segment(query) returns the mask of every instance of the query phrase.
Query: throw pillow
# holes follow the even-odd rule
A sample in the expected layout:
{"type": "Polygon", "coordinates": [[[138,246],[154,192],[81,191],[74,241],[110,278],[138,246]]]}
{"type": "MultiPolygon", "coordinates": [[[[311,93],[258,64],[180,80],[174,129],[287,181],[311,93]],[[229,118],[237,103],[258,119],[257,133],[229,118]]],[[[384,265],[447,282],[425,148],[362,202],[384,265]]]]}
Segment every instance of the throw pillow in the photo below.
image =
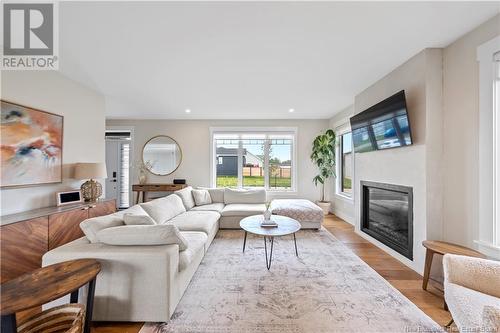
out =
{"type": "Polygon", "coordinates": [[[180,197],[176,195],[168,195],[168,196],[150,201],[145,203],[141,203],[140,205],[144,210],[147,214],[153,218],[157,224],[161,224],[166,222],[176,216],[186,211],[184,206],[180,197]]]}
{"type": "Polygon", "coordinates": [[[101,230],[97,234],[99,242],[110,245],[121,245],[125,246],[129,245],[161,245],[178,244],[180,252],[186,250],[188,245],[186,240],[179,231],[179,230],[174,224],[164,224],[162,225],[135,225],[114,227],[101,230]]]}
{"type": "Polygon", "coordinates": [[[186,210],[188,210],[192,209],[195,205],[195,204],[192,193],[192,188],[193,187],[189,186],[185,188],[174,192],[177,195],[181,198],[186,210]]]}
{"type": "Polygon", "coordinates": [[[150,216],[146,214],[142,214],[138,215],[138,214],[127,213],[123,215],[123,220],[126,225],[155,225],[156,223],[150,216]]]}
{"type": "Polygon", "coordinates": [[[87,219],[81,222],[79,226],[87,238],[92,244],[98,242],[97,233],[101,230],[112,227],[123,226],[124,223],[122,218],[113,214],[109,215],[101,216],[87,219]]]}
{"type": "Polygon", "coordinates": [[[203,189],[208,191],[210,195],[213,204],[214,203],[224,203],[224,188],[211,188],[199,187],[196,189],[203,189]]]}
{"type": "Polygon", "coordinates": [[[211,196],[208,190],[197,190],[193,189],[192,192],[196,206],[211,204],[212,202],[211,196]]]}
{"type": "Polygon", "coordinates": [[[224,188],[224,198],[225,204],[257,204],[266,202],[266,190],[261,188],[251,189],[238,189],[224,188]]]}

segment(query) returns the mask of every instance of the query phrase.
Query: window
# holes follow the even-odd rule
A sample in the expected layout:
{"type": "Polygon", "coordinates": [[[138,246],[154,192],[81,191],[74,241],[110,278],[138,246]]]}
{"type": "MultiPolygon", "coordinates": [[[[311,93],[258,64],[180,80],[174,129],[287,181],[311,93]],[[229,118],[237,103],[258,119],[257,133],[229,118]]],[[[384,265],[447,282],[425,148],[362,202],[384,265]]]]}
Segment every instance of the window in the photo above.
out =
{"type": "Polygon", "coordinates": [[[242,151],[242,162],[243,166],[242,171],[242,181],[243,187],[265,187],[265,176],[264,159],[266,147],[266,141],[263,135],[261,139],[256,135],[254,136],[250,135],[248,139],[241,139],[242,151]]]}
{"type": "Polygon", "coordinates": [[[292,189],[292,160],[293,150],[292,139],[284,137],[285,138],[270,138],[269,143],[269,167],[268,165],[269,180],[267,188],[273,190],[288,189],[292,189]]]}
{"type": "Polygon", "coordinates": [[[340,168],[341,172],[340,179],[340,189],[341,193],[347,196],[352,197],[352,162],[353,158],[352,147],[352,136],[351,132],[340,135],[340,160],[341,164],[340,168]]]}
{"type": "Polygon", "coordinates": [[[218,187],[247,188],[262,187],[272,191],[295,191],[294,169],[295,165],[294,157],[295,129],[280,131],[267,131],[262,129],[250,130],[238,130],[212,129],[213,163],[212,184],[218,187]]]}
{"type": "Polygon", "coordinates": [[[127,208],[130,206],[129,197],[129,176],[130,154],[130,143],[122,143],[120,149],[120,169],[119,176],[120,174],[119,187],[120,198],[119,203],[119,208],[127,208]]]}
{"type": "Polygon", "coordinates": [[[335,169],[336,178],[333,187],[334,187],[333,192],[342,199],[346,199],[352,202],[354,198],[353,192],[354,178],[353,174],[354,172],[354,161],[353,138],[349,123],[346,123],[335,128],[336,140],[336,164],[335,169]]]}

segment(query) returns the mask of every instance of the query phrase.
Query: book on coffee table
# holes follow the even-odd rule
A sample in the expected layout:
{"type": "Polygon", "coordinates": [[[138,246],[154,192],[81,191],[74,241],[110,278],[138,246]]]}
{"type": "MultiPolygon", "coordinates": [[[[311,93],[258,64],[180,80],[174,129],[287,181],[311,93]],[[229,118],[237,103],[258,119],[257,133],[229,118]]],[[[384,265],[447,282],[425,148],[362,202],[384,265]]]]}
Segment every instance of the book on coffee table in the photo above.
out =
{"type": "Polygon", "coordinates": [[[261,227],[268,228],[278,227],[278,224],[275,222],[271,220],[266,221],[265,219],[261,224],[261,227]]]}

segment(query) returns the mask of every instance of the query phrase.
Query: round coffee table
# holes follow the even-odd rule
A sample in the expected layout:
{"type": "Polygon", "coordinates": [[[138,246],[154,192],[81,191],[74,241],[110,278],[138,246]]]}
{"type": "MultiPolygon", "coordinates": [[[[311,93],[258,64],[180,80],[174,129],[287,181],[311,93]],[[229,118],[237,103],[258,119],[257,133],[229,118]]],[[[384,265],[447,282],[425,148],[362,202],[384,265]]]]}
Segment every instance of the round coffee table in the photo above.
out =
{"type": "Polygon", "coordinates": [[[240,222],[240,227],[245,231],[243,247],[243,253],[245,249],[247,237],[247,233],[263,236],[264,238],[266,265],[267,269],[269,270],[271,266],[272,260],[274,237],[278,237],[293,234],[294,243],[296,256],[298,256],[297,246],[295,233],[300,230],[301,226],[299,222],[294,219],[284,216],[272,215],[271,220],[277,223],[278,227],[262,227],[261,224],[264,220],[263,215],[254,215],[242,219],[240,222]],[[267,244],[267,238],[269,238],[271,244],[269,257],[268,259],[267,244]]]}

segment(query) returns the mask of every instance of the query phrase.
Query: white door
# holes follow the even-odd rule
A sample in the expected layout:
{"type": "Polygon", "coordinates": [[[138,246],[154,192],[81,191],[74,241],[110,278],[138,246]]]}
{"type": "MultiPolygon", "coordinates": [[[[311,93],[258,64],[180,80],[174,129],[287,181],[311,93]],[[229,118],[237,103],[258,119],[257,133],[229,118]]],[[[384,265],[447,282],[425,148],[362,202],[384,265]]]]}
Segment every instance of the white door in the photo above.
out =
{"type": "Polygon", "coordinates": [[[130,185],[129,181],[130,165],[130,148],[131,144],[129,140],[106,139],[106,165],[108,174],[108,178],[106,180],[106,198],[116,199],[117,207],[121,209],[129,207],[130,199],[130,185]]]}
{"type": "Polygon", "coordinates": [[[106,182],[106,198],[111,199],[116,199],[117,204],[117,208],[120,207],[120,201],[119,203],[120,193],[119,178],[120,168],[120,150],[121,142],[119,141],[106,140],[106,167],[108,175],[106,182]]]}

